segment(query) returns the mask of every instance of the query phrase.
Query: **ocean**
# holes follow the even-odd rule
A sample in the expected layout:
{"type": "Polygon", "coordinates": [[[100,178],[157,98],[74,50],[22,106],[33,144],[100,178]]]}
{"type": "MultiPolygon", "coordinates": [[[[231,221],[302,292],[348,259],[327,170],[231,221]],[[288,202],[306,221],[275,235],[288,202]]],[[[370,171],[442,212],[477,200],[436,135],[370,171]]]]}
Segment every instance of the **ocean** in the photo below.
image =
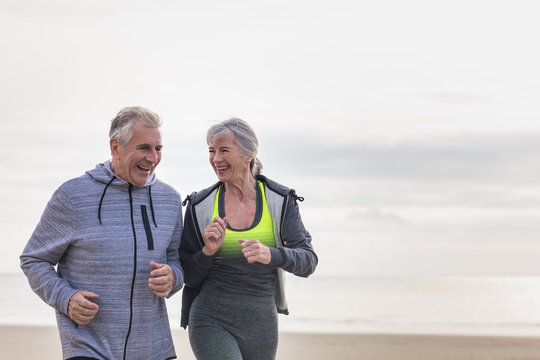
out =
{"type": "MultiPolygon", "coordinates": [[[[307,332],[355,333],[457,334],[470,335],[540,336],[540,277],[430,277],[358,276],[345,277],[319,276],[315,275],[306,279],[291,276],[287,278],[287,288],[290,316],[279,315],[280,331],[307,332]]],[[[54,311],[33,294],[23,274],[0,274],[0,282],[4,290],[0,294],[0,324],[27,325],[55,325],[54,311]]],[[[180,293],[167,300],[171,326],[179,328],[180,312],[180,293]]]]}

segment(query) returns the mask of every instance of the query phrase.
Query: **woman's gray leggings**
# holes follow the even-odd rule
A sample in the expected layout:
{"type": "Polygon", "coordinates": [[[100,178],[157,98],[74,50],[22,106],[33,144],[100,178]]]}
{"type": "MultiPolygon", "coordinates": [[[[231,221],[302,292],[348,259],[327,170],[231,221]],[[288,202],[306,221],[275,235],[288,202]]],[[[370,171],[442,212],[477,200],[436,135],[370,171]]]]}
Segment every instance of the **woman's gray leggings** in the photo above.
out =
{"type": "Polygon", "coordinates": [[[188,330],[192,350],[198,360],[275,360],[278,340],[277,314],[274,298],[262,300],[254,296],[251,300],[226,298],[204,294],[200,294],[191,306],[188,330]]]}

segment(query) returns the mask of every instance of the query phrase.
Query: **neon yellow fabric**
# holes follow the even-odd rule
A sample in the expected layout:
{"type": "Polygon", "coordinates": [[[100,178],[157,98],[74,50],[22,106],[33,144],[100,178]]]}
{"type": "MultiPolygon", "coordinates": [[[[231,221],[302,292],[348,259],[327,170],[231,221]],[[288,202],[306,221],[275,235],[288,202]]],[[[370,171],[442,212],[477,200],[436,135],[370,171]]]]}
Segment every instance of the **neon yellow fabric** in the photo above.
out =
{"type": "MultiPolygon", "coordinates": [[[[223,244],[216,254],[216,258],[218,259],[226,257],[243,257],[241,246],[237,239],[256,240],[269,247],[275,247],[275,243],[273,227],[273,222],[268,209],[266,197],[263,183],[258,180],[258,186],[260,187],[263,201],[262,208],[262,215],[260,220],[256,226],[246,231],[237,231],[227,228],[223,244]]],[[[215,196],[212,219],[219,215],[219,203],[220,187],[215,196]]]]}

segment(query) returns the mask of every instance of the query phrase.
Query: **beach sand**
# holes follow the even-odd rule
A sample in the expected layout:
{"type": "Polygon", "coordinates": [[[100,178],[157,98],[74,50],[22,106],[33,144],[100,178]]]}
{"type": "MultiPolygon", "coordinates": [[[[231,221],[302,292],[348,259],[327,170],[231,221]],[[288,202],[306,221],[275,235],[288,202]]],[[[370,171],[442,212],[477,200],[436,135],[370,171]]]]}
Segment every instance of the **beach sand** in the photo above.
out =
{"type": "MultiPolygon", "coordinates": [[[[280,336],[277,359],[282,360],[311,360],[315,359],[410,360],[414,359],[439,360],[480,360],[540,359],[540,338],[536,337],[426,335],[372,334],[330,334],[282,332],[280,336]]],[[[30,326],[0,325],[0,359],[26,359],[57,360],[62,358],[57,328],[52,326],[30,326]]],[[[173,329],[173,337],[179,359],[190,360],[194,359],[190,349],[186,331],[182,329],[173,329]]]]}

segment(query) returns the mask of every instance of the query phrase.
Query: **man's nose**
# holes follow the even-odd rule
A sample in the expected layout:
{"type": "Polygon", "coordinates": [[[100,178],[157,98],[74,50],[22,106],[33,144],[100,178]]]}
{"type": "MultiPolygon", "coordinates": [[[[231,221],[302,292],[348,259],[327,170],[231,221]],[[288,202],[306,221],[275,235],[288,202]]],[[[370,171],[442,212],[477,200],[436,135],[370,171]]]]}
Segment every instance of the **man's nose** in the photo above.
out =
{"type": "Polygon", "coordinates": [[[154,164],[158,162],[159,156],[159,154],[157,150],[151,150],[147,153],[146,160],[153,163],[155,163],[154,164]]]}

